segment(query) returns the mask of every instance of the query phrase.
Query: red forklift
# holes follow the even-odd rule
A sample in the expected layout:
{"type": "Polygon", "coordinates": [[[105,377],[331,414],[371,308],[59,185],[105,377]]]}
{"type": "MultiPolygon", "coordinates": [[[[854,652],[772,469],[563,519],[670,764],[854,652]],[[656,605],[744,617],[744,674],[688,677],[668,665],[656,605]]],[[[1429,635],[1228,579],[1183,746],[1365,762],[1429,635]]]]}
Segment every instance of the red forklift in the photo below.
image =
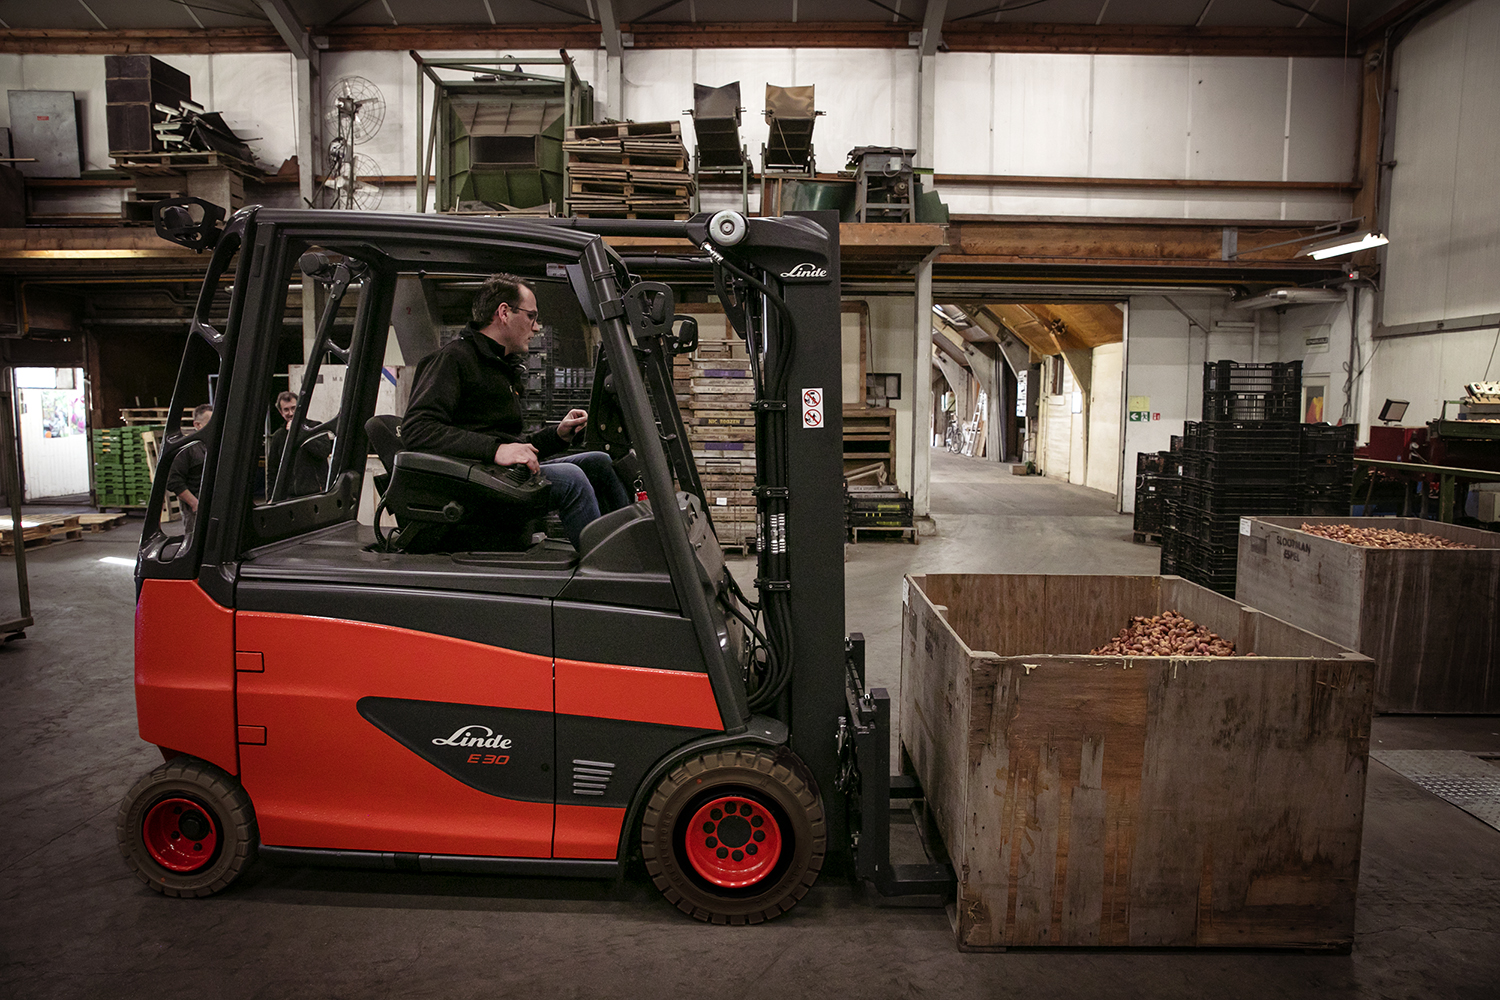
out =
{"type": "Polygon", "coordinates": [[[194,198],[159,203],[156,229],[165,239],[212,254],[176,383],[159,468],[166,471],[184,448],[202,449],[203,476],[194,526],[187,534],[162,521],[166,474],[157,475],[137,561],[135,679],[139,732],[165,759],[126,794],[117,821],[124,859],[151,888],[172,896],[206,896],[227,888],[255,859],[405,871],[619,877],[636,856],[670,903],[704,922],[743,924],[777,917],[804,896],[821,871],[869,880],[884,896],[946,895],[954,884],[946,863],[890,864],[890,802],[921,796],[912,779],[890,775],[888,697],[864,686],[863,638],[844,633],[838,218],[830,212],[759,220],[728,211],[683,221],[509,220],[247,208],[230,218],[194,198]],[[526,277],[552,302],[573,302],[598,353],[587,437],[591,446],[634,452],[644,498],[589,525],[577,547],[524,531],[536,486],[510,469],[383,447],[376,406],[399,279],[475,282],[498,270],[526,277]],[[736,335],[745,341],[756,391],[757,600],[748,599],[727,569],[672,387],[672,357],[695,347],[693,319],[675,317],[672,286],[638,279],[604,235],[686,238],[697,250],[671,262],[712,283],[736,335]],[[276,476],[257,488],[268,409],[288,380],[299,401],[276,476]],[[385,465],[375,526],[357,517],[372,443],[385,465]],[[294,470],[317,438],[328,463],[318,492],[294,489],[294,470]],[[292,287],[323,302],[306,350],[292,287]],[[201,430],[180,424],[184,407],[214,405],[201,430]],[[508,535],[461,530],[496,523],[522,526],[508,535]],[[325,411],[308,416],[316,386],[325,411]]]}

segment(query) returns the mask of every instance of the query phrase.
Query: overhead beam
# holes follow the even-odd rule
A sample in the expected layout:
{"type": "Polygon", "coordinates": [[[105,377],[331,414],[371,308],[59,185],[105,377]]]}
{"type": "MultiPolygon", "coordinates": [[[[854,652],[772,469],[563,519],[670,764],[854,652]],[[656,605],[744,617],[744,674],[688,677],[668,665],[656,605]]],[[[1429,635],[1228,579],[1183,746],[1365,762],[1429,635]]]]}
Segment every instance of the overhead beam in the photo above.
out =
{"type": "MultiPolygon", "coordinates": [[[[1166,26],[997,23],[984,25],[962,25],[950,22],[940,32],[943,49],[954,52],[1040,52],[1097,54],[1346,57],[1344,37],[1333,29],[1199,28],[1166,26]]],[[[911,30],[908,22],[788,22],[617,23],[619,33],[633,35],[633,48],[911,48],[911,30]]],[[[493,25],[481,24],[332,26],[319,31],[317,47],[333,51],[432,49],[457,50],[573,48],[581,51],[600,48],[600,24],[493,25]]],[[[288,45],[274,27],[253,28],[88,30],[78,29],[0,29],[0,52],[73,54],[182,53],[285,51],[288,45]]]]}
{"type": "Polygon", "coordinates": [[[286,0],[258,0],[258,4],[269,19],[283,41],[295,57],[304,60],[310,60],[315,57],[316,51],[307,32],[302,26],[286,0]]]}
{"type": "Polygon", "coordinates": [[[596,0],[601,32],[601,41],[606,54],[606,118],[613,120],[624,119],[623,96],[623,38],[613,5],[613,0],[596,0]]]}
{"type": "Polygon", "coordinates": [[[935,55],[942,40],[943,23],[945,19],[947,7],[947,0],[928,0],[926,11],[924,17],[920,46],[920,56],[927,57],[935,55]]]}

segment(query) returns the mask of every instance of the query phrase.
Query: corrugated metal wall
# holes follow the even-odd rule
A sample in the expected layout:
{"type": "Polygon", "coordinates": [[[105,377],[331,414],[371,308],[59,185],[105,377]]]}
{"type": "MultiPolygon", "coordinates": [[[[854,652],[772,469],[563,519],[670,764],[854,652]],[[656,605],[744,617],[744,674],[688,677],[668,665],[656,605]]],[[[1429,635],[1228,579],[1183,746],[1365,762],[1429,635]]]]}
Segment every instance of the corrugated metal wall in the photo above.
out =
{"type": "Polygon", "coordinates": [[[1500,0],[1474,0],[1445,8],[1421,23],[1397,48],[1394,65],[1396,100],[1390,180],[1389,246],[1386,252],[1382,322],[1388,327],[1500,313],[1500,164],[1500,0]]]}

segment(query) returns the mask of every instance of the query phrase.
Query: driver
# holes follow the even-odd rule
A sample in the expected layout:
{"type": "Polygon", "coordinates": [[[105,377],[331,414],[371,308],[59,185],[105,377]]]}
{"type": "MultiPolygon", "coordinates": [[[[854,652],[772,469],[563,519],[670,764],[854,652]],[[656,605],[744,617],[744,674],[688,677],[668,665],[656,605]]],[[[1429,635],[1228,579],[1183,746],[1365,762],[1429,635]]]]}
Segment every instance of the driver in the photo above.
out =
{"type": "Polygon", "coordinates": [[[557,425],[522,436],[523,414],[520,398],[527,382],[526,353],[533,334],[541,327],[534,289],[517,276],[501,273],[488,277],[473,300],[470,321],[460,337],[418,362],[411,398],[399,432],[403,448],[504,466],[525,465],[535,474],[543,463],[550,483],[549,506],[558,511],[569,539],[578,547],[583,528],[602,514],[627,506],[631,500],[608,455],[600,451],[562,455],[589,417],[584,409],[571,409],[557,425]]]}

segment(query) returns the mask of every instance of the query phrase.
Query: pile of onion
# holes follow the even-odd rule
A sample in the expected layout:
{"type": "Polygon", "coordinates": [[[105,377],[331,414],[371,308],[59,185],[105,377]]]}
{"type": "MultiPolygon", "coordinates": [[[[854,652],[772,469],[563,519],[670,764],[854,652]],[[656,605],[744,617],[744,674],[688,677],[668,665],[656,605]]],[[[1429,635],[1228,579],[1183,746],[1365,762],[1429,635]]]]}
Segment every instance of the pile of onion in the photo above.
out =
{"type": "Polygon", "coordinates": [[[1236,655],[1234,643],[1221,637],[1177,612],[1168,610],[1154,617],[1133,616],[1130,625],[1109,642],[1091,651],[1090,655],[1127,656],[1178,656],[1195,657],[1236,655]]]}
{"type": "Polygon", "coordinates": [[[1394,529],[1359,527],[1344,524],[1304,523],[1301,527],[1302,531],[1344,543],[1366,547],[1404,549],[1475,549],[1474,545],[1445,538],[1437,535],[1407,532],[1394,529]]]}

